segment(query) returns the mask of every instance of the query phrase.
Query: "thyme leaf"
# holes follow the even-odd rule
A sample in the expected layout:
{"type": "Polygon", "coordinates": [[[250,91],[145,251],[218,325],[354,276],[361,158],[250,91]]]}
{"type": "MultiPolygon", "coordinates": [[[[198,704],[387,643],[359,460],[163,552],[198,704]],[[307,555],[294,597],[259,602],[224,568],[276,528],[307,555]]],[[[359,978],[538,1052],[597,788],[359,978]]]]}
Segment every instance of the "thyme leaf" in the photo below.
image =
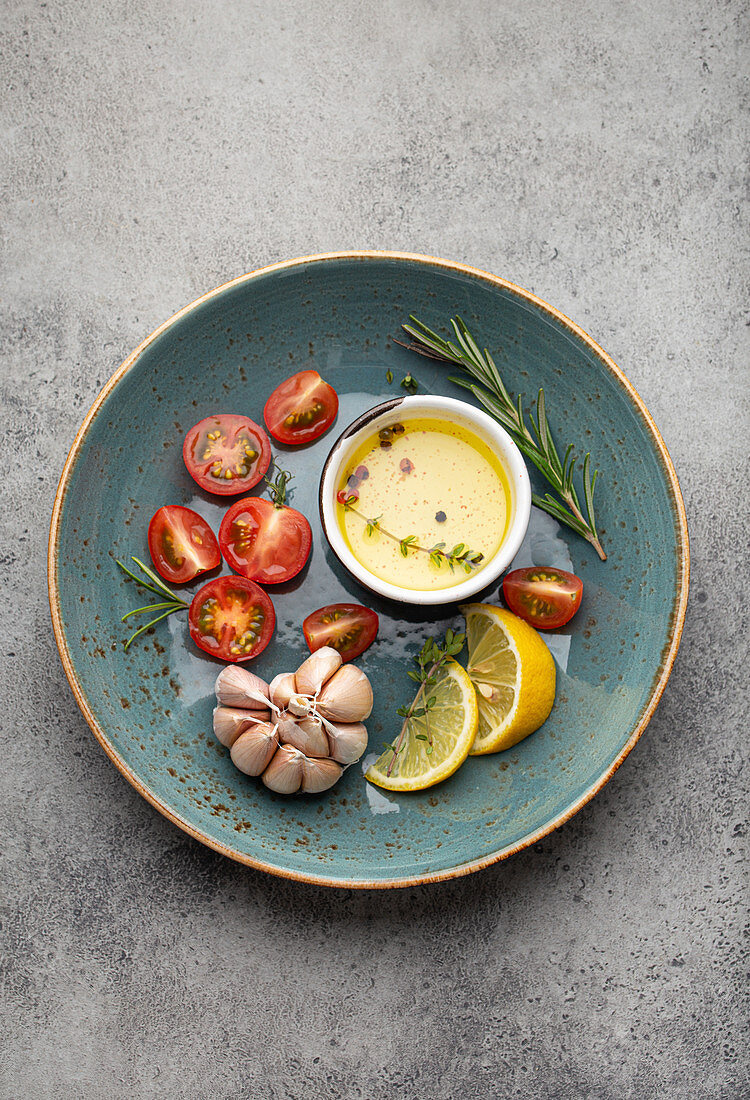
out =
{"type": "Polygon", "coordinates": [[[456,633],[449,627],[441,644],[431,637],[425,640],[421,651],[413,658],[418,670],[408,670],[407,675],[420,685],[411,705],[397,708],[397,714],[405,720],[396,741],[386,745],[393,753],[385,774],[390,775],[395,762],[402,749],[412,718],[423,718],[427,734],[415,733],[415,739],[427,742],[425,751],[428,756],[434,750],[429,724],[429,712],[437,705],[437,695],[427,693],[427,689],[436,683],[439,672],[447,661],[461,653],[465,643],[465,633],[456,633]]]}

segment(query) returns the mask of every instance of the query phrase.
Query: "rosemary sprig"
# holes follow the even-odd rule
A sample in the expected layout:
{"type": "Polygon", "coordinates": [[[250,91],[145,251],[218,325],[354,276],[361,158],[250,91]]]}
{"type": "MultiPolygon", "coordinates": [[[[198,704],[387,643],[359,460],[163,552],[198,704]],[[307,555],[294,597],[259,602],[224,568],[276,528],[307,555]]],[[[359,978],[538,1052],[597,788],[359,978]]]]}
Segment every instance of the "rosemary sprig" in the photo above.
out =
{"type": "Polygon", "coordinates": [[[482,352],[459,316],[450,319],[456,342],[445,340],[411,314],[410,323],[402,326],[415,342],[401,345],[430,358],[459,364],[472,381],[461,377],[450,377],[451,381],[471,391],[474,395],[510,434],[521,451],[537,468],[558,495],[559,500],[547,492],[543,497],[533,494],[533,503],[589,541],[602,561],[607,558],[597,533],[594,511],[593,498],[598,471],[590,472],[590,453],[585,455],[582,465],[582,475],[585,515],[573,483],[573,474],[578,460],[573,453],[573,443],[568,446],[561,462],[547,421],[544,390],[539,389],[535,421],[533,413],[529,413],[531,431],[525,421],[520,394],[515,401],[508,392],[488,349],[482,352]]]}
{"type": "Polygon", "coordinates": [[[116,559],[116,564],[136,583],[149,591],[167,598],[162,601],[131,610],[123,616],[120,621],[124,622],[134,615],[156,612],[162,612],[134,632],[126,642],[124,647],[126,651],[132,642],[141,634],[175,612],[188,608],[189,604],[166,586],[156,573],[135,557],[130,558],[136,564],[149,580],[147,581],[135,574],[120,561],[116,559]]]}
{"type": "Polygon", "coordinates": [[[276,478],[272,481],[268,476],[264,476],[264,480],[268,487],[269,496],[276,509],[282,509],[286,504],[286,498],[287,486],[293,480],[293,476],[290,472],[280,469],[274,462],[271,466],[270,473],[276,472],[276,478]]]}
{"type": "Polygon", "coordinates": [[[447,552],[445,541],[428,548],[421,545],[416,541],[418,536],[413,534],[401,537],[385,529],[381,523],[382,516],[368,518],[352,505],[357,498],[353,495],[345,498],[342,502],[345,508],[360,518],[365,524],[366,535],[371,536],[378,532],[398,544],[401,554],[406,558],[411,551],[417,551],[428,554],[432,563],[439,567],[446,563],[453,572],[458,564],[468,574],[483,560],[484,556],[481,552],[476,552],[468,548],[462,542],[447,552]]]}
{"type": "Polygon", "coordinates": [[[429,728],[429,712],[437,702],[436,696],[429,694],[429,689],[436,684],[439,672],[446,662],[460,653],[465,643],[465,633],[455,633],[449,628],[446,632],[444,641],[441,645],[431,637],[426,640],[421,651],[414,659],[418,670],[408,670],[409,677],[420,685],[413,701],[408,707],[399,707],[396,713],[405,719],[396,742],[386,745],[393,753],[385,774],[390,776],[394,764],[403,747],[410,722],[413,718],[424,717],[427,734],[415,734],[416,739],[427,742],[425,751],[427,755],[431,755],[433,748],[432,739],[429,728]]]}

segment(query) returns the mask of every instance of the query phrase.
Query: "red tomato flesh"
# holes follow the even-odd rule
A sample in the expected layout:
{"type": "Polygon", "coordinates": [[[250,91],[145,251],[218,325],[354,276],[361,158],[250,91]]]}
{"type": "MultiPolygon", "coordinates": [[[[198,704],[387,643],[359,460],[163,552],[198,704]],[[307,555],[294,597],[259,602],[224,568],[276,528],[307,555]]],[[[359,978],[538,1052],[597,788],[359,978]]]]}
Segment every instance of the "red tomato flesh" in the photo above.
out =
{"type": "Polygon", "coordinates": [[[148,530],[148,544],[154,567],[161,576],[172,583],[186,583],[202,573],[216,568],[221,563],[221,556],[215,535],[205,520],[197,512],[182,506],[163,506],[152,517],[148,530]]]}
{"type": "Polygon", "coordinates": [[[300,512],[287,506],[278,507],[264,498],[250,497],[234,503],[225,514],[219,530],[219,539],[221,550],[228,564],[241,575],[264,584],[278,584],[289,580],[298,574],[309,556],[312,538],[310,524],[300,512]]]}
{"type": "Polygon", "coordinates": [[[208,582],[195,594],[189,609],[188,620],[191,637],[200,648],[223,661],[235,663],[245,662],[259,655],[268,645],[275,627],[275,612],[268,594],[251,580],[243,577],[223,576],[208,582]]]}
{"type": "Polygon", "coordinates": [[[366,650],[375,639],[379,626],[378,615],[370,609],[356,604],[340,603],[325,606],[308,615],[303,622],[303,632],[309,648],[313,652],[324,646],[331,646],[339,651],[344,662],[353,660],[366,650]]]}
{"type": "Polygon", "coordinates": [[[235,414],[216,414],[205,418],[192,427],[186,436],[183,446],[183,457],[189,473],[204,490],[221,495],[237,495],[247,491],[259,482],[268,469],[271,458],[270,442],[264,430],[247,417],[235,414]]]}
{"type": "Polygon", "coordinates": [[[308,443],[318,438],[333,422],[338,412],[338,397],[334,389],[320,377],[317,371],[309,370],[297,373],[284,381],[270,395],[264,409],[264,419],[270,433],[280,442],[292,445],[308,443]]]}
{"type": "Polygon", "coordinates": [[[551,630],[565,625],[579,609],[581,603],[583,587],[582,581],[572,573],[550,567],[529,567],[508,572],[503,581],[503,596],[510,610],[539,630],[551,630]]]}

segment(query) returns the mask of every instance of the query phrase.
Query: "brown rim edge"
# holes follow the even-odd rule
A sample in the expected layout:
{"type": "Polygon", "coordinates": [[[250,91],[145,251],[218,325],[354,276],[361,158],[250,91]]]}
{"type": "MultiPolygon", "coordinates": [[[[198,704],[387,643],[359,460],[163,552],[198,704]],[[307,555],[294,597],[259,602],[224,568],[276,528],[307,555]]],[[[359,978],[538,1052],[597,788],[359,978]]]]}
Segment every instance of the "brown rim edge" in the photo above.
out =
{"type": "Polygon", "coordinates": [[[62,471],[53,505],[48,548],[48,589],[53,628],[63,667],[79,708],[104,751],[132,786],[159,812],[186,833],[217,852],[250,867],[290,880],[345,889],[386,889],[422,885],[462,877],[492,865],[541,840],[574,816],[611,778],[638,741],[654,713],[670,675],[680,643],[687,607],[690,567],[689,540],[685,508],[674,466],[665,444],[643,400],[610,356],[580,327],[542,299],[507,280],[472,266],[420,254],[372,250],[353,250],[304,256],[263,267],[229,281],[194,300],[154,330],[125,360],[101,390],[79,428],[62,471]],[[484,857],[449,869],[390,880],[345,880],[283,869],[243,855],[202,833],[176,813],[143,784],[114,749],[94,717],[75,673],[62,623],[57,580],[57,556],[60,520],[69,478],[89,428],[105,400],[143,352],[163,332],[205,302],[238,284],[291,267],[342,259],[366,260],[371,258],[407,261],[468,275],[509,291],[551,316],[586,344],[624,388],[653,436],[672,490],[680,536],[679,593],[673,612],[673,629],[670,643],[663,649],[661,666],[648,703],[633,733],[608,770],[569,807],[546,825],[509,846],[484,857]]]}

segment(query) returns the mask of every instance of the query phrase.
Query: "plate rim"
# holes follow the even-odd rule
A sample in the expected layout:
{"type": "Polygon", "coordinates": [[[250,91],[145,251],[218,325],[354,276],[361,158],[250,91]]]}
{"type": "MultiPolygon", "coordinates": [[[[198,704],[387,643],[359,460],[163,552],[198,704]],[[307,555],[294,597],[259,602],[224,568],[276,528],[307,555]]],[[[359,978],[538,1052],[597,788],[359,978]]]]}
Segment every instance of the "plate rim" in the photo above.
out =
{"type": "Polygon", "coordinates": [[[533,293],[504,278],[477,267],[424,254],[387,250],[344,250],[306,255],[260,267],[228,281],[194,299],[153,330],[125,359],[100,390],[77,431],[61,473],[54,500],[48,544],[48,593],[54,636],[68,682],[84,718],[108,757],[139,794],[172,823],[211,849],[242,864],[290,880],[345,889],[378,889],[401,888],[440,882],[468,875],[505,859],[544,838],[569,820],[605,786],[638,742],[653,715],[671,673],[680,643],[687,608],[690,572],[690,550],[686,511],[675,468],[663,439],[645,403],[617,364],[591,336],[564,314],[533,293]],[[569,806],[550,821],[516,841],[485,856],[433,872],[426,872],[386,879],[360,879],[336,877],[284,868],[235,850],[208,835],[173,810],[136,775],[112,745],[89,706],[70,654],[62,618],[58,582],[58,556],[62,513],[72,473],[88,432],[106,399],[149,346],[164,332],[204,303],[241,284],[285,269],[347,259],[405,261],[467,275],[509,292],[540,309],[579,338],[623,387],[652,437],[662,463],[675,508],[675,528],[679,535],[678,594],[673,606],[671,634],[662,650],[661,660],[649,699],[633,732],[610,766],[569,806]]]}

